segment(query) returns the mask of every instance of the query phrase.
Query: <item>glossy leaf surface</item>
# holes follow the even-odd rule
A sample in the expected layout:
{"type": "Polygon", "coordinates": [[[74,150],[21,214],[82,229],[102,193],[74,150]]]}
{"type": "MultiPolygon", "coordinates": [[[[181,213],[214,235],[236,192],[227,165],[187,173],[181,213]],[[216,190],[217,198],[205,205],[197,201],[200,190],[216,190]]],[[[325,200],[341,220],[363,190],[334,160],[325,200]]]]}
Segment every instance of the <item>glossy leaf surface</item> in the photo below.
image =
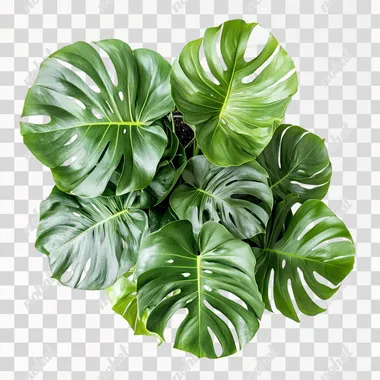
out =
{"type": "Polygon", "coordinates": [[[187,43],[173,67],[171,76],[172,92],[175,103],[184,116],[185,122],[196,127],[196,136],[198,144],[205,156],[216,165],[223,166],[240,165],[256,158],[269,142],[276,127],[281,124],[286,109],[292,97],[297,91],[298,83],[293,61],[272,35],[263,29],[256,23],[246,23],[241,20],[231,20],[217,27],[207,29],[203,38],[187,43]],[[247,60],[246,52],[250,49],[252,43],[257,48],[257,52],[247,60]],[[259,45],[264,38],[262,50],[259,45]],[[201,57],[203,51],[205,58],[201,57]]]}
{"type": "Polygon", "coordinates": [[[203,156],[195,156],[189,160],[182,177],[186,183],[176,188],[170,199],[171,206],[180,219],[186,219],[192,222],[195,231],[200,231],[201,225],[210,220],[222,223],[236,238],[247,239],[264,232],[271,212],[273,200],[271,191],[269,187],[267,174],[257,162],[251,162],[238,167],[232,167],[224,168],[213,165],[203,156]]]}
{"type": "Polygon", "coordinates": [[[120,315],[127,321],[134,332],[134,335],[152,335],[158,337],[156,334],[150,332],[146,329],[147,311],[141,318],[138,312],[137,295],[137,284],[133,276],[133,269],[119,278],[116,283],[107,289],[107,295],[111,303],[113,310],[120,315]]]}
{"type": "Polygon", "coordinates": [[[108,287],[124,274],[136,263],[138,251],[142,240],[148,228],[148,218],[143,211],[131,208],[133,200],[130,196],[112,197],[99,197],[91,199],[77,197],[61,192],[56,186],[49,197],[41,203],[41,215],[37,233],[36,248],[41,252],[48,255],[53,278],[70,287],[84,289],[103,289],[108,287]]]}
{"type": "Polygon", "coordinates": [[[330,184],[332,169],[327,150],[323,140],[316,135],[298,126],[286,125],[281,125],[276,131],[273,138],[269,144],[258,158],[258,162],[265,168],[269,175],[272,183],[271,188],[276,199],[280,201],[285,199],[287,195],[293,193],[299,195],[301,202],[310,199],[323,199],[327,192],[330,184]]]}
{"type": "Polygon", "coordinates": [[[285,222],[289,209],[283,208],[289,199],[279,204],[273,217],[272,230],[268,232],[270,237],[262,248],[253,248],[257,261],[257,268],[256,279],[267,309],[272,310],[270,303],[269,286],[271,272],[274,271],[274,287],[273,292],[276,308],[286,316],[294,320],[299,321],[289,290],[291,288],[297,305],[301,313],[308,315],[315,315],[325,311],[311,298],[313,294],[323,300],[329,299],[338,289],[340,284],[353,268],[354,262],[355,248],[350,234],[343,222],[320,200],[308,200],[299,208],[291,220],[285,232],[281,234],[281,229],[285,222]],[[307,286],[310,291],[305,291],[307,286]],[[282,234],[282,238],[277,239],[282,234]]]}
{"type": "Polygon", "coordinates": [[[40,115],[50,117],[50,122],[43,124],[22,121],[21,130],[25,144],[40,161],[51,169],[57,186],[63,191],[85,197],[94,197],[102,194],[115,169],[120,165],[122,169],[120,180],[117,185],[117,194],[123,194],[135,190],[144,188],[151,182],[167,144],[167,138],[163,129],[155,122],[173,110],[174,105],[170,93],[169,75],[171,67],[158,53],[145,49],[132,50],[127,44],[119,40],[104,40],[96,43],[110,58],[117,74],[117,86],[113,82],[101,57],[94,47],[84,42],[77,42],[61,49],[54,53],[42,63],[36,82],[29,90],[24,104],[23,117],[40,115]],[[91,88],[78,74],[82,74],[95,84],[91,88]]]}
{"type": "Polygon", "coordinates": [[[138,276],[138,298],[140,314],[150,308],[147,324],[149,330],[156,333],[164,339],[164,330],[172,316],[181,309],[186,308],[189,312],[177,330],[174,347],[191,353],[199,357],[215,358],[236,353],[237,346],[241,348],[251,340],[257,331],[264,307],[254,279],[255,258],[247,244],[234,238],[223,226],[214,222],[208,222],[201,229],[198,241],[195,241],[191,223],[187,221],[178,221],[169,224],[147,237],[140,252],[136,272],[138,276]],[[217,356],[213,334],[221,345],[221,353],[217,356]],[[235,330],[238,342],[235,342],[231,329],[235,330]]]}

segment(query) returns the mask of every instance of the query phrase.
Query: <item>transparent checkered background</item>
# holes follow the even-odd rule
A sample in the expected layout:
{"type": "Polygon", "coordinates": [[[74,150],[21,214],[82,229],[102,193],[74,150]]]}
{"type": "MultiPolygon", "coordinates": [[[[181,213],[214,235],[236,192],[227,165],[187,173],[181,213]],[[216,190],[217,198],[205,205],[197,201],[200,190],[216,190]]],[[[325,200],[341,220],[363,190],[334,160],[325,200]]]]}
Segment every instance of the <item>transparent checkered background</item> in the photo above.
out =
{"type": "Polygon", "coordinates": [[[255,0],[177,0],[115,0],[3,0],[0,4],[0,300],[0,379],[74,379],[208,379],[247,379],[337,379],[380,379],[380,128],[380,0],[359,0],[255,0]],[[293,58],[299,73],[300,88],[289,108],[286,121],[303,126],[326,138],[334,170],[332,183],[327,201],[329,205],[347,224],[357,244],[357,259],[355,270],[329,304],[328,312],[313,318],[302,316],[300,324],[266,312],[260,329],[253,341],[241,352],[229,358],[200,361],[172,348],[176,322],[167,331],[167,342],[158,347],[153,338],[134,337],[124,320],[111,312],[104,293],[68,289],[49,279],[48,261],[34,247],[40,201],[49,194],[53,184],[51,173],[29,154],[22,142],[18,124],[25,95],[43,58],[60,47],[78,40],[92,41],[115,37],[126,41],[134,48],[145,47],[157,50],[170,61],[177,56],[185,42],[200,37],[204,29],[234,18],[257,21],[272,32],[293,58]]]}

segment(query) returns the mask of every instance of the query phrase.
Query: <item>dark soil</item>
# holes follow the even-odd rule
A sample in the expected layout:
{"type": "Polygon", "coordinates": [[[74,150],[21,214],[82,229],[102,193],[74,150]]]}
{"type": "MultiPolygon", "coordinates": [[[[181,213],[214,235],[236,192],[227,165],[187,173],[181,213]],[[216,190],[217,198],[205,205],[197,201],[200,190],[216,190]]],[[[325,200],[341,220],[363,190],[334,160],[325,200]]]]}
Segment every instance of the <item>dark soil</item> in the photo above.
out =
{"type": "Polygon", "coordinates": [[[192,129],[183,121],[182,114],[178,112],[175,112],[174,115],[175,131],[182,145],[185,147],[192,141],[194,137],[194,133],[192,129]]]}

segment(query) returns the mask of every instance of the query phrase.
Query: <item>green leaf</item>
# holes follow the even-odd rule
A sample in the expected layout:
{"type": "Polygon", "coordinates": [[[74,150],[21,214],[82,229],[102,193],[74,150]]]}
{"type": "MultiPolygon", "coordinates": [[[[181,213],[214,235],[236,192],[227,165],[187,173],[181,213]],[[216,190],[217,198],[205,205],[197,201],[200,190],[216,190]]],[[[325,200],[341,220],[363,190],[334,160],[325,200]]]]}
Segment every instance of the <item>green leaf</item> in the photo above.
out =
{"type": "Polygon", "coordinates": [[[112,306],[112,310],[119,314],[127,321],[134,332],[134,335],[151,335],[160,339],[158,335],[147,330],[146,326],[146,322],[148,314],[146,311],[140,319],[138,311],[137,294],[137,284],[133,277],[133,269],[119,278],[116,283],[107,289],[106,292],[112,306]]]}
{"type": "Polygon", "coordinates": [[[55,187],[49,197],[41,203],[41,215],[37,233],[36,249],[48,256],[53,278],[70,287],[84,289],[103,289],[110,286],[122,275],[135,265],[140,244],[148,228],[148,219],[144,212],[130,207],[133,201],[132,195],[116,197],[79,198],[62,192],[55,187]]]}
{"type": "Polygon", "coordinates": [[[173,190],[187,164],[185,149],[180,145],[179,145],[177,154],[172,162],[169,162],[159,168],[154,178],[148,187],[138,192],[138,196],[134,205],[140,208],[150,208],[160,204],[169,194],[173,190]]]}
{"type": "Polygon", "coordinates": [[[165,327],[174,314],[185,307],[189,312],[177,330],[174,347],[191,353],[199,357],[217,358],[215,347],[210,330],[214,334],[222,348],[221,356],[231,355],[237,351],[231,328],[235,331],[240,349],[251,340],[257,331],[264,307],[254,278],[255,258],[247,244],[234,238],[223,226],[214,222],[208,222],[201,229],[197,242],[194,238],[191,222],[186,221],[177,221],[169,224],[146,238],[140,252],[136,272],[138,279],[138,299],[140,313],[144,313],[146,309],[151,309],[147,322],[148,330],[157,333],[163,340],[165,327]],[[229,321],[230,327],[225,321],[229,321]]]}
{"type": "Polygon", "coordinates": [[[162,121],[162,126],[164,129],[167,135],[168,143],[166,149],[162,158],[161,161],[165,161],[170,162],[174,159],[178,151],[179,147],[179,140],[177,136],[176,137],[174,122],[173,118],[173,114],[170,115],[171,120],[170,121],[168,117],[163,118],[162,121]]]}
{"type": "Polygon", "coordinates": [[[199,146],[206,157],[216,165],[223,166],[239,165],[254,160],[269,142],[275,129],[282,121],[286,109],[292,97],[297,92],[298,82],[293,61],[270,33],[261,28],[257,23],[246,23],[241,20],[231,20],[217,27],[207,29],[203,38],[188,43],[173,66],[171,77],[172,92],[175,103],[184,116],[187,123],[196,127],[196,136],[199,146]],[[256,40],[263,35],[268,36],[263,50],[253,58],[246,62],[245,55],[252,32],[256,40]],[[218,53],[218,40],[220,36],[221,59],[218,53]],[[205,60],[201,59],[200,54],[203,47],[205,60]]]}
{"type": "MultiPolygon", "coordinates": [[[[161,203],[169,194],[175,186],[183,171],[187,163],[186,154],[184,148],[179,144],[178,139],[167,120],[165,118],[161,123],[167,134],[169,141],[163,157],[160,162],[156,173],[149,185],[145,188],[135,192],[136,196],[133,206],[142,209],[149,209],[161,203]]],[[[108,196],[115,196],[117,183],[119,182],[121,174],[121,169],[119,166],[115,171],[112,176],[103,195],[108,196]]]]}
{"type": "Polygon", "coordinates": [[[271,191],[269,187],[267,174],[259,164],[253,161],[238,167],[232,167],[224,168],[213,165],[203,156],[195,156],[189,160],[183,175],[183,179],[187,183],[176,188],[170,199],[171,206],[180,219],[186,219],[192,222],[194,228],[197,233],[203,224],[210,220],[222,223],[236,238],[247,239],[264,232],[271,212],[273,200],[271,191]]]}
{"type": "Polygon", "coordinates": [[[116,71],[118,85],[114,85],[100,56],[94,47],[84,42],[76,42],[57,51],[42,63],[36,82],[28,91],[22,116],[44,115],[50,117],[50,122],[45,124],[21,122],[21,131],[26,145],[43,164],[51,168],[55,182],[62,191],[85,197],[94,197],[102,194],[113,172],[120,165],[123,173],[117,185],[117,195],[146,187],[152,180],[167,143],[167,138],[164,131],[156,121],[174,109],[174,105],[170,94],[170,85],[169,81],[170,65],[158,53],[145,49],[132,50],[127,44],[119,40],[106,40],[95,43],[110,57],[116,71]],[[71,65],[76,69],[90,77],[97,87],[97,91],[92,88],[65,64],[71,65]]]}
{"type": "Polygon", "coordinates": [[[280,240],[287,230],[293,217],[292,207],[299,202],[299,196],[296,194],[290,193],[292,194],[287,195],[284,201],[280,202],[275,205],[270,219],[267,228],[266,233],[262,235],[264,240],[263,246],[271,245],[271,242],[280,240]]]}
{"type": "Polygon", "coordinates": [[[268,245],[272,241],[277,241],[283,236],[287,229],[293,216],[292,209],[291,211],[292,206],[299,202],[299,196],[296,194],[289,194],[283,202],[277,203],[274,205],[271,216],[267,225],[265,233],[257,235],[250,239],[250,245],[254,247],[263,247],[268,245]]]}
{"type": "Polygon", "coordinates": [[[330,184],[332,169],[327,150],[323,140],[316,135],[298,126],[286,125],[281,125],[276,131],[271,141],[258,158],[258,162],[267,170],[272,183],[271,188],[276,199],[280,201],[285,199],[287,194],[294,193],[300,195],[300,202],[310,199],[323,199],[327,192],[330,184]]]}
{"type": "Polygon", "coordinates": [[[285,222],[288,211],[295,199],[287,198],[285,202],[281,202],[277,207],[274,215],[273,230],[268,233],[274,237],[265,242],[265,246],[261,248],[253,248],[257,261],[257,268],[256,279],[267,309],[272,311],[268,291],[271,272],[274,271],[274,301],[277,309],[287,317],[299,322],[299,320],[289,292],[288,285],[291,287],[295,300],[300,311],[304,314],[314,316],[326,310],[316,304],[305,289],[302,276],[310,291],[323,300],[329,299],[338,289],[339,285],[353,268],[355,251],[352,237],[343,222],[320,200],[307,200],[296,212],[282,237],[277,240],[281,227],[285,222]],[[330,286],[323,283],[316,277],[315,272],[330,282],[330,286]]]}
{"type": "Polygon", "coordinates": [[[155,232],[164,226],[174,221],[178,220],[175,214],[170,207],[165,207],[165,208],[157,206],[149,210],[149,220],[150,232],[155,232]]]}

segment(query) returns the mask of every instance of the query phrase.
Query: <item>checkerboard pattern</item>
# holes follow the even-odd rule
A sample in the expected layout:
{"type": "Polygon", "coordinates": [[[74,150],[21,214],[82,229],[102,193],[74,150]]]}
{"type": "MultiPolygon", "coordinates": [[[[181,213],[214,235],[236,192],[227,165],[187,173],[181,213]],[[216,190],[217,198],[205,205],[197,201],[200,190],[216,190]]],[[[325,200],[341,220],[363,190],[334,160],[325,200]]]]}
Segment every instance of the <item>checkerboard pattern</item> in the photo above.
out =
{"type": "Polygon", "coordinates": [[[374,0],[214,0],[65,0],[7,0],[0,3],[0,380],[42,379],[47,380],[144,379],[271,380],[290,379],[380,380],[380,0],[374,0]],[[327,202],[349,227],[357,246],[357,259],[355,270],[329,304],[328,312],[313,318],[302,316],[300,325],[277,314],[264,313],[261,328],[252,343],[232,357],[216,360],[198,359],[170,347],[181,316],[174,320],[167,332],[167,342],[158,347],[152,337],[134,337],[124,320],[112,312],[104,293],[67,289],[49,278],[48,262],[34,247],[40,201],[49,194],[53,184],[50,172],[31,156],[22,142],[18,124],[27,89],[33,83],[39,64],[51,52],[76,40],[94,41],[107,38],[119,38],[129,43],[133,48],[144,47],[156,50],[169,60],[173,60],[186,42],[201,36],[206,28],[234,18],[257,21],[270,30],[294,59],[299,75],[300,88],[289,108],[286,121],[308,128],[326,139],[334,170],[332,183],[327,202]]]}

